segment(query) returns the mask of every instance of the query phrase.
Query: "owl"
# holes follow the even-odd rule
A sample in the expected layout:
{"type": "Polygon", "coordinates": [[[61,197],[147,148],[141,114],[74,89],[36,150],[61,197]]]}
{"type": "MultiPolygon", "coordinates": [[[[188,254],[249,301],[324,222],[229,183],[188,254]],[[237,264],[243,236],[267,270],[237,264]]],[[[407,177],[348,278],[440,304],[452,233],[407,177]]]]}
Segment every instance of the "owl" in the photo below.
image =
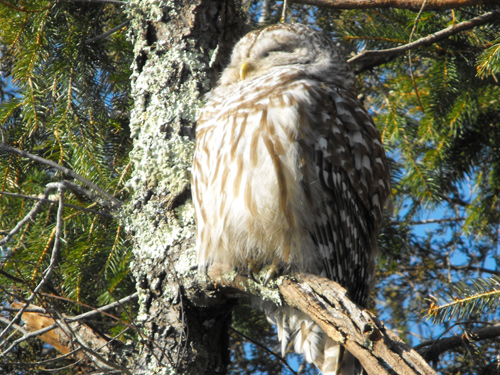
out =
{"type": "MultiPolygon", "coordinates": [[[[351,300],[365,306],[373,280],[377,246],[376,241],[384,208],[389,197],[390,187],[388,166],[379,133],[370,116],[357,99],[354,76],[338,48],[321,32],[301,24],[277,24],[251,32],[241,39],[235,46],[229,63],[199,116],[196,132],[196,143],[192,173],[192,191],[197,227],[197,248],[200,271],[222,266],[244,272],[268,267],[270,278],[276,273],[308,272],[330,278],[345,287],[351,300]]],[[[280,307],[267,303],[263,307],[270,321],[276,325],[283,352],[290,346],[326,374],[356,374],[361,370],[358,362],[337,343],[332,340],[306,315],[292,308],[280,307]]]]}

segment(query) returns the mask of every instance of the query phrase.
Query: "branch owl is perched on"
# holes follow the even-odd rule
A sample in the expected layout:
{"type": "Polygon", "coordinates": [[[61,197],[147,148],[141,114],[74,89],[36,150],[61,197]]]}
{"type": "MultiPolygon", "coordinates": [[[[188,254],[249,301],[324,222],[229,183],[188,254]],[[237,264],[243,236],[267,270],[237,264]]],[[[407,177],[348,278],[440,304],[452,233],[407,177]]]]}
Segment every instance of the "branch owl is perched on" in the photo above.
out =
{"type": "MultiPolygon", "coordinates": [[[[266,265],[283,272],[307,272],[324,276],[337,282],[346,288],[351,299],[361,305],[366,305],[374,273],[376,242],[384,205],[390,193],[388,166],[379,134],[370,116],[356,98],[354,76],[338,49],[320,32],[300,24],[278,24],[249,33],[235,45],[229,66],[224,70],[218,85],[210,94],[208,102],[201,112],[197,126],[197,136],[192,177],[193,198],[196,212],[199,265],[201,270],[216,266],[232,267],[240,270],[258,269],[266,265]]],[[[270,320],[276,324],[284,350],[291,340],[296,351],[301,353],[325,374],[354,374],[360,371],[357,362],[305,315],[295,309],[267,306],[265,310],[270,320]]]]}

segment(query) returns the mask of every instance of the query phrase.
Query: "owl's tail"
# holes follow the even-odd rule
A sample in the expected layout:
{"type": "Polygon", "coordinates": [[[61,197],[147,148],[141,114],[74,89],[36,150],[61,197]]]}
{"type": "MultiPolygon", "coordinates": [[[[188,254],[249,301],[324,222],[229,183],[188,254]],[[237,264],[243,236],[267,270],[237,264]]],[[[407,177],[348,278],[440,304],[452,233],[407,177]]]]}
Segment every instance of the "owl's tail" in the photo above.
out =
{"type": "Polygon", "coordinates": [[[281,346],[282,354],[284,355],[288,346],[293,345],[294,351],[302,355],[307,362],[315,364],[323,375],[360,375],[363,371],[361,366],[355,357],[348,352],[337,342],[329,338],[319,326],[315,323],[305,314],[295,309],[287,307],[277,307],[276,305],[266,302],[263,306],[268,320],[272,323],[276,325],[281,346]]]}

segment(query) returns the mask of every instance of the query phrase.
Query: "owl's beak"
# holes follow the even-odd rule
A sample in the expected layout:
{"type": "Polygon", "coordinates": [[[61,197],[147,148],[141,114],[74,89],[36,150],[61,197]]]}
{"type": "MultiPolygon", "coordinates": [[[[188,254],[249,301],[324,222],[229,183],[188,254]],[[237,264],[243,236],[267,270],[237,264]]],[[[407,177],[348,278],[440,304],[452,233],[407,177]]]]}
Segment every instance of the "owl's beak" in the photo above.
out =
{"type": "Polygon", "coordinates": [[[248,62],[244,62],[240,67],[240,73],[239,71],[240,77],[240,79],[243,80],[247,77],[250,72],[254,70],[254,68],[252,64],[248,62]]]}

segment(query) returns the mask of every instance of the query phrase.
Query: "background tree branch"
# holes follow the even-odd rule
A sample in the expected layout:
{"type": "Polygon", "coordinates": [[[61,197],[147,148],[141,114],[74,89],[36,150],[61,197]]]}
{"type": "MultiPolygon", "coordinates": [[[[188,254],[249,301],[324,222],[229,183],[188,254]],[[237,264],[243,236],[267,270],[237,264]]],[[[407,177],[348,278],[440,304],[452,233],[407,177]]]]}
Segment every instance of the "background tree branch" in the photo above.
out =
{"type": "Polygon", "coordinates": [[[12,147],[4,143],[0,143],[0,150],[2,150],[22,156],[56,169],[62,172],[66,175],[79,181],[86,186],[92,189],[107,200],[108,200],[111,207],[117,207],[121,206],[121,202],[116,198],[105,190],[100,187],[94,183],[81,176],[70,169],[52,161],[30,153],[29,152],[12,147]]]}
{"type": "Polygon", "coordinates": [[[390,8],[407,9],[415,11],[419,11],[425,2],[425,10],[437,10],[452,9],[483,4],[500,4],[500,0],[426,0],[346,0],[290,0],[291,3],[305,4],[332,9],[362,9],[385,8],[390,8]]]}
{"type": "Polygon", "coordinates": [[[420,47],[428,46],[458,33],[490,22],[500,17],[500,10],[492,11],[466,21],[454,24],[440,31],[406,44],[393,48],[375,51],[376,50],[368,50],[361,53],[348,60],[348,63],[355,67],[355,72],[358,73],[365,71],[375,66],[383,64],[388,62],[408,51],[420,47]]]}
{"type": "Polygon", "coordinates": [[[453,336],[435,340],[429,340],[418,345],[414,348],[428,361],[435,361],[439,359],[439,356],[446,352],[461,346],[482,340],[492,339],[500,336],[500,324],[493,325],[470,332],[467,332],[453,336]]]}

